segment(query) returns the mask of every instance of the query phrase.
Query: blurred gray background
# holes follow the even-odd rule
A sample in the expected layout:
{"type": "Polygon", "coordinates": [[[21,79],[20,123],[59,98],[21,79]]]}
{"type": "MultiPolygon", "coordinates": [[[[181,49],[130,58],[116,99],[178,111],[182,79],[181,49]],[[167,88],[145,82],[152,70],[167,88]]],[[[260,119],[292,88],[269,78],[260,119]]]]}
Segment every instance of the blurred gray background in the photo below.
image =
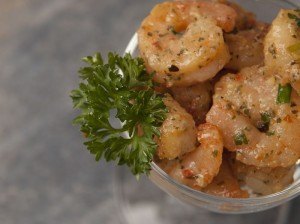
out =
{"type": "Polygon", "coordinates": [[[273,220],[272,223],[286,223],[293,224],[300,223],[300,198],[294,200],[290,203],[266,212],[250,215],[228,216],[218,215],[196,208],[185,206],[163,193],[151,183],[145,179],[139,182],[123,174],[120,180],[120,171],[111,164],[96,163],[82,145],[83,140],[77,128],[70,124],[76,114],[72,109],[69,93],[78,84],[77,71],[81,65],[80,58],[98,51],[105,55],[109,51],[123,53],[126,45],[144,17],[158,0],[16,0],[0,0],[0,224],[71,223],[90,224],[141,223],[185,223],[264,223],[268,220],[273,220]],[[134,201],[151,201],[151,205],[145,204],[125,205],[126,209],[114,192],[115,187],[123,184],[135,192],[134,201]],[[167,200],[166,206],[157,211],[161,199],[167,200]],[[184,214],[179,217],[175,215],[180,210],[184,214]],[[159,199],[154,198],[159,195],[159,199]]]}

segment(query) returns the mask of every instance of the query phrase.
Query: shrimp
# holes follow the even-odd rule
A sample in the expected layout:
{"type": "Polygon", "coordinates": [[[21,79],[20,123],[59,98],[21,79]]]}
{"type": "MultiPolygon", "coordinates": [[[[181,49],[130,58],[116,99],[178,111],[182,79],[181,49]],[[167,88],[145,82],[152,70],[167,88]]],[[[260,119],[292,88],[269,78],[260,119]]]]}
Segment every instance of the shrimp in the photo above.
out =
{"type": "Polygon", "coordinates": [[[239,31],[241,30],[245,30],[253,28],[256,24],[257,22],[254,14],[250,12],[247,11],[239,5],[233,2],[230,2],[226,0],[215,0],[215,2],[219,2],[220,3],[225,4],[232,8],[236,11],[237,15],[236,20],[236,24],[235,29],[239,31]]]}
{"type": "Polygon", "coordinates": [[[222,137],[220,132],[216,126],[206,123],[198,126],[198,132],[197,134],[200,145],[190,152],[175,160],[171,161],[165,160],[157,163],[159,166],[173,178],[179,182],[191,187],[198,187],[202,188],[207,186],[219,172],[220,167],[222,162],[223,144],[222,137]]]}
{"type": "Polygon", "coordinates": [[[232,171],[226,158],[223,158],[223,160],[222,164],[220,168],[220,172],[206,188],[202,189],[203,192],[214,195],[223,197],[234,198],[248,198],[249,196],[248,192],[240,188],[238,180],[235,177],[232,171]]]}
{"type": "Polygon", "coordinates": [[[282,83],[290,83],[296,90],[300,94],[300,40],[300,28],[297,24],[296,20],[291,18],[294,16],[300,18],[300,12],[296,10],[281,10],[276,18],[273,22],[270,30],[266,37],[265,42],[265,46],[264,50],[265,54],[265,63],[268,69],[272,71],[274,75],[280,78],[282,83]]]}
{"type": "Polygon", "coordinates": [[[224,42],[222,28],[226,31],[230,31],[234,28],[236,13],[232,8],[222,4],[203,1],[178,1],[176,2],[166,2],[156,5],[148,17],[146,17],[138,31],[138,37],[139,49],[142,57],[148,70],[155,73],[153,78],[157,83],[161,83],[168,87],[175,86],[188,86],[199,82],[203,82],[215,76],[224,66],[228,62],[230,57],[227,46],[224,42]]]}
{"type": "Polygon", "coordinates": [[[212,102],[212,86],[210,82],[203,82],[205,83],[201,83],[188,87],[173,87],[171,88],[171,92],[175,100],[190,113],[193,117],[197,125],[201,123],[204,123],[205,119],[205,117],[211,106],[212,102]]]}
{"type": "Polygon", "coordinates": [[[267,167],[258,167],[246,165],[240,162],[233,159],[230,164],[234,172],[238,179],[244,182],[254,193],[259,194],[266,195],[278,192],[282,190],[286,187],[293,182],[293,175],[295,170],[295,166],[287,167],[286,168],[282,167],[271,168],[267,167]]]}
{"type": "Polygon", "coordinates": [[[230,151],[236,151],[236,159],[248,165],[252,165],[260,167],[288,167],[294,165],[300,157],[300,135],[299,100],[298,94],[293,90],[291,96],[291,103],[281,104],[277,103],[279,81],[272,74],[268,74],[265,67],[254,66],[249,68],[243,69],[238,75],[229,74],[221,78],[215,87],[215,94],[213,98],[213,105],[206,118],[207,121],[219,127],[223,134],[225,147],[230,151]]]}
{"type": "Polygon", "coordinates": [[[264,57],[264,38],[269,28],[269,25],[264,23],[257,23],[252,29],[239,31],[235,33],[224,34],[225,41],[229,48],[231,59],[229,63],[225,67],[225,68],[237,71],[239,71],[243,68],[263,63],[264,57]]]}
{"type": "Polygon", "coordinates": [[[186,112],[169,94],[163,100],[166,106],[169,111],[165,120],[160,128],[160,137],[156,139],[158,145],[157,152],[160,159],[173,159],[193,150],[195,147],[197,140],[197,133],[194,121],[191,115],[186,112]]]}

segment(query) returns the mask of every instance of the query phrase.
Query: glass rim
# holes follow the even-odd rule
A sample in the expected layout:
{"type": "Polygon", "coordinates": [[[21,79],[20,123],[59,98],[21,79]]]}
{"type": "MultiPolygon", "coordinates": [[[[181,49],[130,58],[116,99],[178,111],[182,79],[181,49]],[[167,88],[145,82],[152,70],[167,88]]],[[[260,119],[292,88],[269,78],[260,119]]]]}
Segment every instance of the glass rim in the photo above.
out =
{"type": "Polygon", "coordinates": [[[229,198],[208,194],[191,188],[185,185],[178,182],[171,177],[154,162],[151,162],[151,166],[152,170],[150,172],[155,172],[162,178],[169,183],[176,187],[180,192],[188,195],[196,199],[198,198],[202,200],[207,200],[208,202],[227,203],[234,203],[246,205],[249,204],[253,205],[254,203],[258,205],[259,204],[263,205],[264,204],[274,203],[275,202],[284,199],[297,197],[300,193],[300,182],[292,184],[281,191],[271,194],[263,196],[244,198],[229,198]]]}

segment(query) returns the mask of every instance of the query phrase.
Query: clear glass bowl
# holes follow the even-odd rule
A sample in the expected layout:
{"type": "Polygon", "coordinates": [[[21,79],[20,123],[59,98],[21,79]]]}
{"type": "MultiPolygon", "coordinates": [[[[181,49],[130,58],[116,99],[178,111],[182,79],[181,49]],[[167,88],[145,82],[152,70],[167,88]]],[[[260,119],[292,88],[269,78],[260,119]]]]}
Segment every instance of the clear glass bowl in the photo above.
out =
{"type": "MultiPolygon", "coordinates": [[[[164,191],[183,202],[193,205],[202,207],[215,212],[229,214],[250,213],[265,210],[277,206],[286,202],[299,195],[300,193],[300,167],[298,164],[294,176],[294,183],[282,191],[271,195],[242,199],[225,198],[206,194],[192,189],[175,181],[171,178],[161,169],[154,163],[151,163],[152,169],[149,179],[164,191]]],[[[281,8],[296,8],[297,6],[287,1],[273,0],[236,0],[234,1],[250,11],[254,12],[259,20],[267,22],[271,22],[281,8]]],[[[138,56],[137,43],[137,35],[134,34],[125,51],[137,56],[138,56]]]]}

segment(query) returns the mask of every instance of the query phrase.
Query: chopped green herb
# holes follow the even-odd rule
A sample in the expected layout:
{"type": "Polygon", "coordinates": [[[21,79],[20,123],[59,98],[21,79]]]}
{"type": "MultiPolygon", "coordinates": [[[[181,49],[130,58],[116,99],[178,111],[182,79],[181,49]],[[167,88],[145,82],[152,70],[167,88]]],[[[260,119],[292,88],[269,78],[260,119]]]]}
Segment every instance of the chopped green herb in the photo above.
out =
{"type": "Polygon", "coordinates": [[[150,163],[158,146],[152,138],[160,135],[159,128],[166,117],[167,109],[163,102],[161,95],[156,94],[153,89],[152,76],[146,72],[143,60],[140,58],[133,58],[128,54],[122,57],[112,53],[108,53],[108,63],[105,63],[99,53],[92,57],[90,55],[82,60],[89,65],[79,70],[80,76],[83,82],[79,84],[79,88],[72,91],[71,96],[74,107],[81,110],[81,114],[74,119],[74,123],[81,126],[81,130],[89,140],[83,144],[85,144],[90,153],[94,154],[97,161],[103,157],[108,161],[116,160],[118,165],[127,165],[131,170],[133,174],[138,175],[144,173],[148,174],[151,168],[150,163]],[[113,115],[117,119],[124,124],[118,128],[112,125],[110,120],[113,115]]]}
{"type": "Polygon", "coordinates": [[[236,88],[236,92],[239,93],[240,93],[243,86],[244,85],[240,85],[236,88]]]}
{"type": "Polygon", "coordinates": [[[181,49],[179,53],[177,55],[179,56],[183,54],[185,50],[186,49],[181,49]]]}
{"type": "Polygon", "coordinates": [[[242,131],[238,133],[234,136],[234,141],[236,145],[244,145],[248,144],[248,140],[244,132],[242,131]]]}
{"type": "Polygon", "coordinates": [[[280,83],[278,87],[277,104],[281,104],[290,103],[291,97],[292,88],[290,84],[289,83],[283,86],[280,83]]]}
{"type": "Polygon", "coordinates": [[[244,114],[250,118],[251,118],[250,110],[247,105],[246,102],[242,102],[244,103],[240,106],[240,109],[243,113],[244,114]]]}
{"type": "MultiPolygon", "coordinates": [[[[295,22],[296,22],[298,27],[300,27],[300,17],[294,14],[290,13],[288,13],[288,17],[291,19],[295,20],[295,22]]],[[[299,9],[293,11],[297,12],[296,13],[300,14],[299,11],[299,9]]]]}
{"type": "Polygon", "coordinates": [[[214,150],[212,153],[213,157],[215,157],[215,159],[218,155],[219,150],[218,152],[218,150],[214,150]]]}
{"type": "Polygon", "coordinates": [[[171,32],[175,35],[176,35],[180,33],[176,31],[174,27],[175,26],[170,26],[166,29],[171,32]]]}
{"type": "Polygon", "coordinates": [[[251,127],[248,127],[248,126],[244,128],[244,130],[249,132],[250,130],[251,132],[251,127]]]}
{"type": "Polygon", "coordinates": [[[272,117],[270,112],[263,112],[265,113],[261,113],[261,119],[264,123],[268,123],[269,125],[271,118],[272,117]]]}
{"type": "Polygon", "coordinates": [[[275,131],[267,131],[266,134],[267,136],[271,136],[275,135],[275,131]]]}
{"type": "Polygon", "coordinates": [[[276,59],[277,57],[276,53],[277,55],[277,50],[274,43],[272,43],[270,47],[269,45],[268,52],[272,55],[273,59],[276,59]]]}
{"type": "Polygon", "coordinates": [[[264,157],[264,159],[265,159],[269,158],[272,153],[271,151],[271,153],[267,152],[264,157]]]}
{"type": "Polygon", "coordinates": [[[262,132],[267,132],[269,129],[270,122],[272,117],[274,117],[274,112],[265,112],[260,114],[261,116],[261,121],[258,126],[258,129],[262,132]]]}

